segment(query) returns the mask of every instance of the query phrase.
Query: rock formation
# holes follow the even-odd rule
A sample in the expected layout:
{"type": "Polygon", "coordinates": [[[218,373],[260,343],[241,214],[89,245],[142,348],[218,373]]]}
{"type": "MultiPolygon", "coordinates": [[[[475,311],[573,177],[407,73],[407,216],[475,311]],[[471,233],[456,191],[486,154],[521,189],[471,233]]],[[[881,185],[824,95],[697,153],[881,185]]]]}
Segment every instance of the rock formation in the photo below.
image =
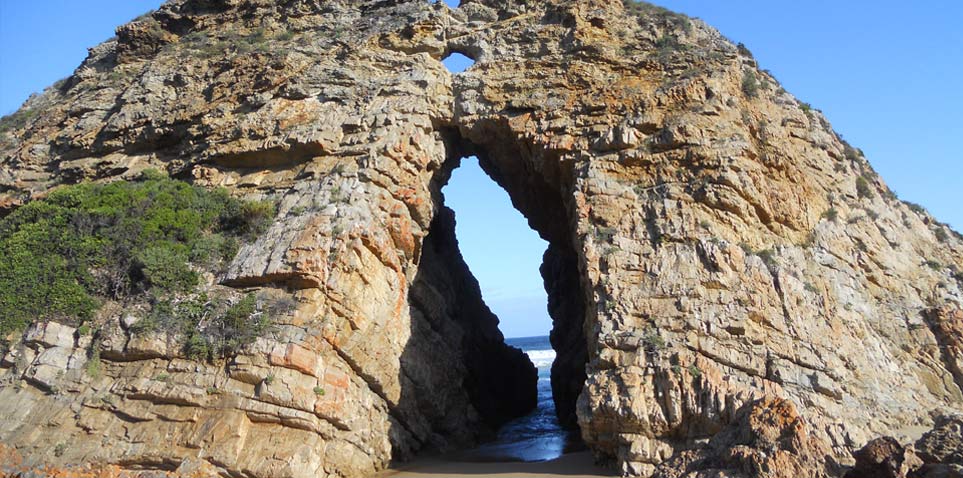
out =
{"type": "Polygon", "coordinates": [[[845,478],[950,478],[963,477],[963,416],[944,415],[937,418],[935,427],[920,438],[914,445],[904,446],[891,437],[883,437],[875,439],[854,453],[855,465],[845,474],[845,478]]]}
{"type": "Polygon", "coordinates": [[[222,364],[190,361],[158,340],[130,337],[126,329],[138,307],[104,307],[102,339],[93,344],[68,324],[42,321],[12,340],[1,366],[0,439],[30,466],[98,463],[123,469],[202,470],[256,477],[365,476],[425,448],[447,449],[476,442],[504,420],[524,412],[534,398],[534,371],[519,352],[506,347],[459,254],[441,189],[461,157],[472,153],[549,245],[542,268],[554,323],[551,340],[559,355],[551,377],[562,422],[577,426],[596,457],[628,475],[676,476],[674,469],[728,470],[735,476],[769,476],[760,463],[830,477],[854,462],[851,453],[884,434],[906,444],[934,424],[930,412],[963,411],[963,238],[917,207],[897,200],[860,152],[835,134],[824,116],[785,91],[749,54],[703,23],[642,4],[603,0],[464,0],[457,10],[422,0],[171,0],[158,11],[117,29],[117,37],[97,47],[71,77],[28,101],[0,133],[0,208],[8,212],[61,184],[132,179],[149,167],[207,187],[225,187],[238,197],[275,199],[280,213],[268,232],[241,251],[218,283],[236,289],[260,289],[295,298],[296,310],[278,320],[277,331],[222,364]],[[453,76],[440,63],[452,51],[477,60],[469,71],[453,76]],[[96,379],[83,371],[93,346],[104,363],[96,379]]]}

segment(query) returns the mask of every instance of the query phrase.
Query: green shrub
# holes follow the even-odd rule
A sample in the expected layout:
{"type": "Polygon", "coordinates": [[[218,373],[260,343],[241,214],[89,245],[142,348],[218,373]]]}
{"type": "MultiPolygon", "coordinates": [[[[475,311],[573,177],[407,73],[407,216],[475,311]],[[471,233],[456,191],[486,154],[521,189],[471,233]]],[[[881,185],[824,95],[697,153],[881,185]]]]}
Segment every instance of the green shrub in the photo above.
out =
{"type": "Polygon", "coordinates": [[[259,312],[257,297],[253,294],[248,294],[239,301],[231,306],[208,327],[209,335],[216,348],[216,352],[222,356],[232,354],[245,345],[251,343],[266,332],[270,325],[267,314],[259,312]]]}
{"type": "Polygon", "coordinates": [[[198,294],[177,300],[170,299],[157,301],[153,306],[149,315],[132,326],[132,333],[137,334],[152,332],[165,333],[180,342],[187,357],[196,360],[211,360],[234,355],[242,347],[253,342],[269,330],[271,313],[267,312],[275,302],[259,301],[255,294],[249,294],[232,304],[225,298],[211,298],[204,294],[198,294]]]}
{"type": "Polygon", "coordinates": [[[313,390],[316,395],[319,396],[324,396],[326,392],[325,393],[325,389],[319,386],[315,386],[313,390]]]}
{"type": "Polygon", "coordinates": [[[922,206],[916,203],[908,201],[904,201],[904,204],[912,211],[918,214],[927,214],[928,211],[922,206]]]}
{"type": "Polygon", "coordinates": [[[744,74],[741,87],[743,92],[747,98],[755,98],[758,96],[760,85],[757,77],[755,73],[751,71],[748,71],[744,74]]]}
{"type": "Polygon", "coordinates": [[[639,0],[623,0],[623,4],[626,12],[642,20],[653,19],[660,21],[676,28],[680,28],[686,32],[691,31],[692,27],[691,20],[687,16],[647,2],[639,0]]]}
{"type": "Polygon", "coordinates": [[[599,226],[595,232],[595,236],[599,241],[604,242],[609,242],[613,240],[617,233],[617,229],[613,227],[603,226],[599,226]]]}
{"type": "MultiPolygon", "coordinates": [[[[258,28],[245,35],[235,32],[231,32],[215,37],[210,36],[205,32],[193,32],[183,36],[180,42],[188,49],[201,58],[210,59],[224,56],[228,54],[270,53],[272,44],[263,28],[258,28]]],[[[279,37],[283,40],[293,38],[293,34],[282,33],[279,37]]]]}
{"type": "Polygon", "coordinates": [[[209,360],[213,355],[210,344],[203,335],[197,333],[189,335],[184,345],[184,352],[187,357],[196,360],[209,360]]]}
{"type": "Polygon", "coordinates": [[[777,264],[775,251],[772,249],[766,249],[757,252],[757,255],[762,259],[765,264],[769,269],[773,269],[777,264]]]}
{"type": "Polygon", "coordinates": [[[844,151],[844,155],[846,159],[852,162],[858,161],[862,156],[862,152],[851,145],[847,142],[843,141],[844,151]]]}
{"type": "Polygon", "coordinates": [[[662,61],[668,60],[675,52],[685,51],[689,48],[680,42],[677,37],[670,35],[664,35],[656,40],[655,44],[657,57],[662,61]]]}
{"type": "Polygon", "coordinates": [[[87,375],[95,379],[100,377],[102,371],[102,367],[99,344],[95,344],[88,353],[89,356],[85,368],[87,375]]]}
{"type": "Polygon", "coordinates": [[[164,242],[150,247],[135,255],[135,267],[143,277],[147,287],[155,287],[164,291],[179,292],[186,292],[194,288],[198,281],[198,275],[190,269],[188,262],[189,258],[188,248],[184,244],[164,242]]]}
{"type": "Polygon", "coordinates": [[[744,43],[741,42],[737,44],[737,49],[740,55],[750,58],[754,57],[752,53],[744,43]]]}
{"type": "Polygon", "coordinates": [[[239,242],[237,238],[216,233],[207,236],[204,240],[195,242],[189,253],[189,262],[195,265],[203,267],[210,270],[215,270],[220,265],[225,265],[236,256],[239,248],[239,242]]]}
{"type": "Polygon", "coordinates": [[[740,246],[745,254],[758,256],[762,259],[767,268],[772,272],[777,265],[776,252],[771,248],[756,251],[752,249],[752,247],[747,244],[743,243],[740,246]]]}
{"type": "Polygon", "coordinates": [[[270,225],[276,213],[276,204],[272,201],[235,201],[226,205],[220,217],[221,224],[227,229],[250,240],[265,231],[270,225]]]}
{"type": "Polygon", "coordinates": [[[867,199],[875,197],[869,181],[865,176],[859,176],[856,180],[856,187],[857,193],[859,198],[867,199]]]}
{"type": "Polygon", "coordinates": [[[648,332],[642,339],[643,344],[647,352],[653,353],[658,352],[666,348],[666,343],[663,337],[655,332],[648,332]]]}
{"type": "MultiPolygon", "coordinates": [[[[56,189],[45,199],[31,202],[0,220],[0,293],[0,336],[22,329],[35,320],[57,319],[75,323],[91,319],[103,298],[120,299],[146,293],[157,296],[189,291],[196,286],[199,277],[192,267],[226,263],[236,252],[238,238],[250,239],[270,225],[274,203],[242,201],[233,198],[224,190],[211,191],[149,172],[140,181],[103,184],[88,183],[56,189]]],[[[148,320],[137,327],[148,328],[154,325],[148,320]]]]}
{"type": "Polygon", "coordinates": [[[823,215],[823,218],[827,219],[833,222],[835,222],[838,220],[839,214],[838,210],[834,207],[832,207],[826,211],[823,215]]]}
{"type": "Polygon", "coordinates": [[[31,120],[37,116],[38,111],[35,109],[25,107],[9,115],[0,117],[0,134],[25,127],[31,120]]]}
{"type": "Polygon", "coordinates": [[[159,21],[149,16],[144,20],[147,21],[147,32],[148,36],[156,40],[163,40],[166,32],[162,24],[159,21]]]}
{"type": "Polygon", "coordinates": [[[949,240],[949,235],[946,230],[943,226],[939,226],[935,231],[935,235],[938,241],[941,242],[945,242],[949,240]]]}

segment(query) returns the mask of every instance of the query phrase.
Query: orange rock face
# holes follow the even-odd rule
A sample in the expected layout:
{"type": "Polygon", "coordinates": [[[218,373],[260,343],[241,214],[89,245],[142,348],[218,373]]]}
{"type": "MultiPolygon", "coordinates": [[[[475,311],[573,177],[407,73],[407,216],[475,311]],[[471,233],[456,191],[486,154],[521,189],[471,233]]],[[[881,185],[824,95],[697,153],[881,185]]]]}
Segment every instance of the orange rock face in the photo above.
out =
{"type": "Polygon", "coordinates": [[[461,157],[472,153],[549,245],[542,268],[554,323],[552,384],[561,422],[577,428],[597,458],[629,476],[837,476],[854,463],[852,453],[883,434],[909,444],[941,414],[963,411],[963,239],[931,216],[896,199],[859,150],[843,141],[823,115],[784,90],[748,53],[702,22],[639,4],[605,0],[464,0],[457,9],[421,0],[373,1],[171,0],[156,13],[119,29],[117,38],[95,47],[70,79],[25,103],[29,122],[0,134],[0,215],[64,183],[133,180],[148,167],[250,199],[273,199],[279,212],[265,234],[242,247],[226,272],[205,274],[205,291],[260,292],[290,304],[267,334],[235,356],[215,363],[192,361],[167,336],[134,336],[129,329],[149,311],[150,303],[108,303],[102,310],[98,340],[82,337],[69,322],[36,325],[11,341],[0,363],[0,441],[15,448],[30,467],[105,463],[134,471],[208,465],[222,474],[264,478],[368,475],[422,450],[466,447],[533,404],[535,372],[521,352],[508,348],[457,249],[453,222],[440,191],[461,157]],[[477,63],[462,74],[449,74],[440,61],[454,51],[469,53],[477,63]],[[91,356],[102,360],[101,374],[85,373],[91,356]]]}

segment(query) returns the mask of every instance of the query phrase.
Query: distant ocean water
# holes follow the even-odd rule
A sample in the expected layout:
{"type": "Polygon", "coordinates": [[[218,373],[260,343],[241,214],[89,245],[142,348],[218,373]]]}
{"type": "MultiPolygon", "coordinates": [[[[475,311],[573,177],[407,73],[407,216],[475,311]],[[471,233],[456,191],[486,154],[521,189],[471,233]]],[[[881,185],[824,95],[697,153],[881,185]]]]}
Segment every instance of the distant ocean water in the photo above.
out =
{"type": "Polygon", "coordinates": [[[573,440],[570,433],[562,429],[556,417],[550,382],[550,370],[557,353],[552,349],[548,336],[505,339],[507,344],[519,348],[526,353],[538,369],[538,404],[536,409],[528,415],[509,422],[501,428],[495,441],[482,445],[471,453],[475,459],[486,461],[542,461],[554,459],[562,455],[573,440]]]}
{"type": "Polygon", "coordinates": [[[535,366],[540,369],[545,368],[549,370],[557,354],[552,347],[548,336],[535,336],[537,337],[513,338],[506,339],[506,343],[511,346],[519,348],[526,353],[535,366]]]}

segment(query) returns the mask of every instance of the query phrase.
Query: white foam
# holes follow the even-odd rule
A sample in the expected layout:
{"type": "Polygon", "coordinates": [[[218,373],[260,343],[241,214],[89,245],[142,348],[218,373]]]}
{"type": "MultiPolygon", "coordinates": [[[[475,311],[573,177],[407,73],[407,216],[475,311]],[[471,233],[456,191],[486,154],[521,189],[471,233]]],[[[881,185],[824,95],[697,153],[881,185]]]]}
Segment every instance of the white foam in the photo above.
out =
{"type": "Polygon", "coordinates": [[[536,367],[546,367],[552,365],[556,357],[556,352],[551,349],[546,350],[531,350],[525,352],[536,367]]]}

